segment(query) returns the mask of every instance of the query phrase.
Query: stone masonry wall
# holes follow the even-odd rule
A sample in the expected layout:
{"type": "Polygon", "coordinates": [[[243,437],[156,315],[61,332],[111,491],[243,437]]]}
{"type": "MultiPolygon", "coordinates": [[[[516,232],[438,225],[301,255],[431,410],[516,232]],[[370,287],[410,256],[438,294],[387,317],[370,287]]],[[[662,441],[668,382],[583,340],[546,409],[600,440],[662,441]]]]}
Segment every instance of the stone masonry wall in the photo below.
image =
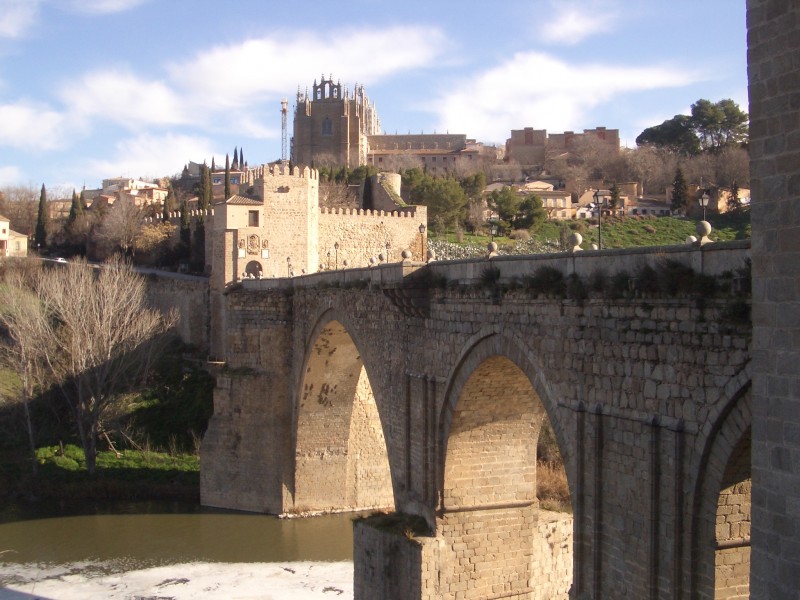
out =
{"type": "Polygon", "coordinates": [[[341,269],[346,259],[349,267],[363,267],[370,266],[369,259],[386,253],[386,243],[389,242],[389,262],[397,262],[401,260],[401,252],[407,249],[411,251],[415,261],[422,261],[426,246],[426,234],[419,234],[419,224],[427,225],[427,209],[423,206],[417,206],[405,212],[386,213],[382,211],[340,209],[321,209],[319,230],[319,257],[322,265],[328,268],[328,260],[330,260],[330,269],[334,269],[337,252],[333,244],[338,243],[338,265],[341,269]],[[326,255],[330,251],[330,259],[326,255]]]}
{"type": "Polygon", "coordinates": [[[534,538],[534,543],[531,558],[531,586],[534,600],[568,600],[573,578],[573,517],[569,514],[552,512],[540,510],[534,538]]]}
{"type": "Polygon", "coordinates": [[[347,487],[349,495],[347,503],[348,507],[394,509],[394,501],[387,450],[379,414],[366,372],[362,369],[353,404],[348,450],[348,460],[347,487]]]}
{"type": "Polygon", "coordinates": [[[797,59],[800,48],[800,4],[794,0],[747,0],[747,6],[753,256],[753,346],[754,366],[753,389],[753,531],[751,597],[757,600],[796,597],[800,584],[800,553],[797,549],[800,497],[800,365],[800,242],[800,63],[797,59]]]}
{"type": "Polygon", "coordinates": [[[750,576],[750,565],[751,493],[752,483],[750,479],[722,490],[719,501],[716,525],[718,549],[716,553],[715,570],[716,579],[715,598],[721,600],[747,600],[750,596],[749,580],[750,576]]]}
{"type": "Polygon", "coordinates": [[[183,342],[194,346],[201,354],[205,355],[209,352],[210,322],[209,289],[207,278],[183,276],[168,273],[160,274],[150,273],[146,279],[147,283],[146,290],[148,304],[164,313],[175,310],[179,318],[176,328],[178,334],[183,342]]]}

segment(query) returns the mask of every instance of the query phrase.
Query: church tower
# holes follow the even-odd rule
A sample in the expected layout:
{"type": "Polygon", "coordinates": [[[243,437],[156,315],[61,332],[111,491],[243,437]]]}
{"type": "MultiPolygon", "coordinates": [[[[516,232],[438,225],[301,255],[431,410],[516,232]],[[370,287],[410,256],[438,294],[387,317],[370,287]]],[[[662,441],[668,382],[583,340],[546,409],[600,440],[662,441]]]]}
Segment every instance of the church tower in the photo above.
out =
{"type": "Polygon", "coordinates": [[[294,118],[292,145],[292,162],[298,166],[345,166],[353,168],[367,163],[367,156],[369,148],[368,136],[380,134],[380,124],[375,107],[367,96],[363,86],[356,85],[351,96],[350,90],[339,81],[334,83],[332,76],[326,79],[323,74],[319,83],[315,80],[312,94],[298,92],[294,118]]]}

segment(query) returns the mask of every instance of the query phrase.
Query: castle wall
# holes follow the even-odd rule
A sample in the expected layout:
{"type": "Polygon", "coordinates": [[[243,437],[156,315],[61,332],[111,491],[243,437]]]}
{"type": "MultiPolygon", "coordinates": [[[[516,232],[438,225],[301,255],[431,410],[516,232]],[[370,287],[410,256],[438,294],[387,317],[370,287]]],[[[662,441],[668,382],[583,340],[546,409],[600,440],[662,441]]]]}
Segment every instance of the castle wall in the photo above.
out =
{"type": "Polygon", "coordinates": [[[207,278],[196,277],[163,272],[157,274],[151,273],[146,276],[146,297],[148,305],[165,313],[175,310],[179,317],[176,330],[182,341],[197,348],[201,354],[207,354],[209,349],[210,331],[209,288],[207,278]]]}
{"type": "Polygon", "coordinates": [[[386,253],[386,243],[389,242],[389,262],[400,262],[401,252],[407,249],[413,253],[413,260],[422,261],[426,246],[426,234],[419,234],[419,224],[427,225],[427,206],[414,206],[405,211],[389,213],[378,211],[346,209],[323,209],[319,215],[319,259],[325,267],[335,268],[338,255],[338,267],[343,268],[346,259],[348,268],[370,266],[370,259],[386,253]],[[337,242],[339,246],[338,251],[334,248],[337,242]]]}

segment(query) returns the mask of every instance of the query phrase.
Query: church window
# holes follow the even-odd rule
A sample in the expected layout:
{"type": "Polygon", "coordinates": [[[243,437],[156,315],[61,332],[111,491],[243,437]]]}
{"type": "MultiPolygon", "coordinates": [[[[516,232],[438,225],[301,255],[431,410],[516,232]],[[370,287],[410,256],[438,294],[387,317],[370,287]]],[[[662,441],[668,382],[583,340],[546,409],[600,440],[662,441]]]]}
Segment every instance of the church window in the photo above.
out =
{"type": "Polygon", "coordinates": [[[248,227],[259,227],[259,211],[255,210],[250,210],[248,213],[248,227]]]}
{"type": "Polygon", "coordinates": [[[332,136],[332,124],[331,120],[326,116],[322,124],[322,136],[332,136]]]}

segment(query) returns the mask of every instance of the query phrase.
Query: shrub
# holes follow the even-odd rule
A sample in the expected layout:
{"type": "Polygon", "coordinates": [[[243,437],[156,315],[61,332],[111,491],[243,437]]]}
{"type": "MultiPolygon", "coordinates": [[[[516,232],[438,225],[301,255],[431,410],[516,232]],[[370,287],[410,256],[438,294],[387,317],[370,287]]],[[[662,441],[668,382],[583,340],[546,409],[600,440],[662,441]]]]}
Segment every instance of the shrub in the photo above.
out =
{"type": "Polygon", "coordinates": [[[566,290],[566,283],[563,275],[560,270],[550,267],[540,267],[532,276],[528,276],[523,279],[524,286],[535,294],[544,294],[564,297],[566,290]]]}
{"type": "Polygon", "coordinates": [[[496,287],[501,276],[500,269],[494,265],[490,265],[483,269],[480,276],[480,285],[485,288],[492,288],[496,287]]]}
{"type": "Polygon", "coordinates": [[[530,240],[531,236],[527,230],[523,229],[516,229],[509,234],[509,238],[513,240],[526,241],[530,240]]]}

